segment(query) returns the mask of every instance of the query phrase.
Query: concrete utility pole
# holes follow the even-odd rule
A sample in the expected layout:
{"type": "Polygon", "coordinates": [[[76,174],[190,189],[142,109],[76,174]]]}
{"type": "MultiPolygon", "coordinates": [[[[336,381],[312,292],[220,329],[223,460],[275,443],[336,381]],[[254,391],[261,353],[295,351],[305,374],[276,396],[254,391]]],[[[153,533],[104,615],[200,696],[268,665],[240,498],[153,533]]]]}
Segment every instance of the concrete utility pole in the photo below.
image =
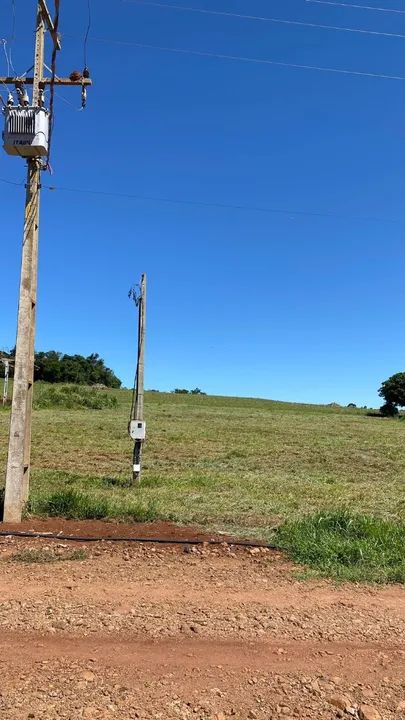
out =
{"type": "Polygon", "coordinates": [[[10,367],[13,362],[10,358],[6,357],[1,357],[0,360],[3,363],[5,372],[3,389],[2,406],[6,406],[8,399],[8,395],[9,377],[10,367]]]}
{"type": "MultiPolygon", "coordinates": [[[[28,167],[27,176],[25,210],[16,347],[14,381],[11,415],[4,506],[4,522],[20,522],[24,505],[28,498],[30,474],[32,396],[33,394],[35,330],[37,293],[38,248],[41,177],[42,166],[40,157],[30,157],[27,161],[28,167]]],[[[14,84],[17,89],[24,85],[32,85],[32,108],[42,108],[44,86],[61,85],[73,85],[83,87],[92,83],[89,79],[72,80],[68,78],[43,77],[44,66],[45,32],[49,30],[55,49],[60,50],[61,44],[45,0],[35,0],[37,8],[36,16],[34,70],[32,78],[1,77],[0,84],[14,84]]],[[[55,0],[55,7],[59,7],[59,0],[55,0]]]]}
{"type": "Polygon", "coordinates": [[[146,434],[146,425],[144,421],[144,379],[145,357],[146,317],[146,300],[147,280],[144,273],[141,278],[140,289],[140,294],[136,293],[135,289],[130,291],[130,296],[135,302],[138,308],[138,344],[137,367],[130,422],[130,436],[135,442],[134,446],[132,482],[136,484],[140,482],[142,457],[142,449],[146,434]]]}

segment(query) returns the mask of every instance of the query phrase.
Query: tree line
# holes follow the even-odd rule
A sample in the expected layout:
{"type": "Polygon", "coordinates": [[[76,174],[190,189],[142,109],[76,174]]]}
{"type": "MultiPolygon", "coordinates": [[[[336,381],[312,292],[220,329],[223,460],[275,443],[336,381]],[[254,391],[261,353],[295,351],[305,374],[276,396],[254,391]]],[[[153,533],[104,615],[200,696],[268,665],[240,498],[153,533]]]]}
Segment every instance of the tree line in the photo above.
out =
{"type": "MultiPolygon", "coordinates": [[[[51,351],[35,353],[35,362],[34,377],[35,381],[42,381],[50,383],[62,383],[86,385],[100,384],[112,388],[120,388],[122,383],[112,370],[106,366],[103,359],[95,352],[87,357],[80,355],[69,355],[53,350],[51,351]]],[[[10,352],[0,351],[0,355],[13,359],[15,355],[15,348],[10,352]]],[[[0,377],[4,377],[4,366],[0,363],[0,377]]],[[[10,376],[13,377],[13,366],[10,370],[10,376]]]]}

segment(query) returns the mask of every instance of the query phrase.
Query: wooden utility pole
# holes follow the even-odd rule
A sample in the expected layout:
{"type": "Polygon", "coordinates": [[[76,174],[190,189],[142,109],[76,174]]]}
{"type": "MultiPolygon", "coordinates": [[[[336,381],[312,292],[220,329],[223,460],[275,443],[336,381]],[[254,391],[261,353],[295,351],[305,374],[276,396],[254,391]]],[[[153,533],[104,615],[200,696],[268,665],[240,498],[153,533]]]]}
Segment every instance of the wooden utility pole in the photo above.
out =
{"type": "MultiPolygon", "coordinates": [[[[35,332],[37,292],[39,217],[42,163],[40,157],[31,157],[28,161],[21,271],[14,378],[4,504],[4,522],[20,522],[24,505],[28,498],[30,473],[32,397],[33,393],[35,332]]],[[[17,87],[24,85],[32,85],[32,107],[37,108],[41,107],[43,90],[46,85],[74,85],[83,86],[91,84],[90,80],[84,78],[74,82],[68,78],[44,78],[44,65],[45,31],[49,31],[56,49],[60,51],[61,45],[45,0],[36,0],[37,10],[36,18],[34,70],[33,77],[27,78],[9,77],[0,79],[0,83],[13,84],[17,87]]]]}
{"type": "Polygon", "coordinates": [[[130,296],[135,302],[138,308],[138,343],[137,366],[130,422],[130,435],[134,442],[133,463],[132,482],[135,484],[140,482],[142,457],[142,449],[145,438],[146,429],[144,419],[144,380],[145,358],[146,318],[146,304],[147,280],[144,273],[141,278],[140,291],[138,295],[135,290],[130,291],[130,296]]]}

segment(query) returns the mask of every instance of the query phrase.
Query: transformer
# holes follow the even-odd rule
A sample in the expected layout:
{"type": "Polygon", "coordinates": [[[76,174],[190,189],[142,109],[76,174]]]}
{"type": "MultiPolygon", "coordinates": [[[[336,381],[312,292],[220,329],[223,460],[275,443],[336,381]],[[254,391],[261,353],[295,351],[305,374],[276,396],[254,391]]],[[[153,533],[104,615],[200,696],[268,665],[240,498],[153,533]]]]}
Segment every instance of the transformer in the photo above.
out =
{"type": "Polygon", "coordinates": [[[3,134],[3,145],[4,149],[9,155],[20,156],[25,158],[42,157],[48,155],[49,129],[49,111],[41,107],[31,107],[13,106],[11,107],[5,107],[3,111],[5,116],[5,126],[3,134]]]}

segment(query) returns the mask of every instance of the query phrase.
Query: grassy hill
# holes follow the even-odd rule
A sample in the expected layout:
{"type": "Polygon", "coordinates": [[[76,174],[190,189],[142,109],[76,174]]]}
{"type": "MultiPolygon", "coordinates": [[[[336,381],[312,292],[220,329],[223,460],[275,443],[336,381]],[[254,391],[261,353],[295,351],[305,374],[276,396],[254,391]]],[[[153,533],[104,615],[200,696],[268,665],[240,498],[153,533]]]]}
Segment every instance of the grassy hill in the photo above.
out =
{"type": "MultiPolygon", "coordinates": [[[[95,501],[109,504],[109,515],[172,519],[185,523],[196,523],[253,536],[267,537],[273,524],[319,511],[347,507],[353,512],[371,513],[394,519],[405,519],[405,422],[367,417],[363,411],[331,407],[292,404],[250,399],[147,393],[145,403],[148,434],[144,455],[143,481],[140,489],[128,489],[124,483],[130,477],[131,445],[126,433],[131,393],[122,390],[109,392],[118,399],[118,407],[99,410],[40,409],[34,412],[31,505],[39,510],[49,495],[66,490],[87,491],[95,501]]],[[[4,477],[9,413],[3,410],[0,414],[0,477],[4,477]]]]}

